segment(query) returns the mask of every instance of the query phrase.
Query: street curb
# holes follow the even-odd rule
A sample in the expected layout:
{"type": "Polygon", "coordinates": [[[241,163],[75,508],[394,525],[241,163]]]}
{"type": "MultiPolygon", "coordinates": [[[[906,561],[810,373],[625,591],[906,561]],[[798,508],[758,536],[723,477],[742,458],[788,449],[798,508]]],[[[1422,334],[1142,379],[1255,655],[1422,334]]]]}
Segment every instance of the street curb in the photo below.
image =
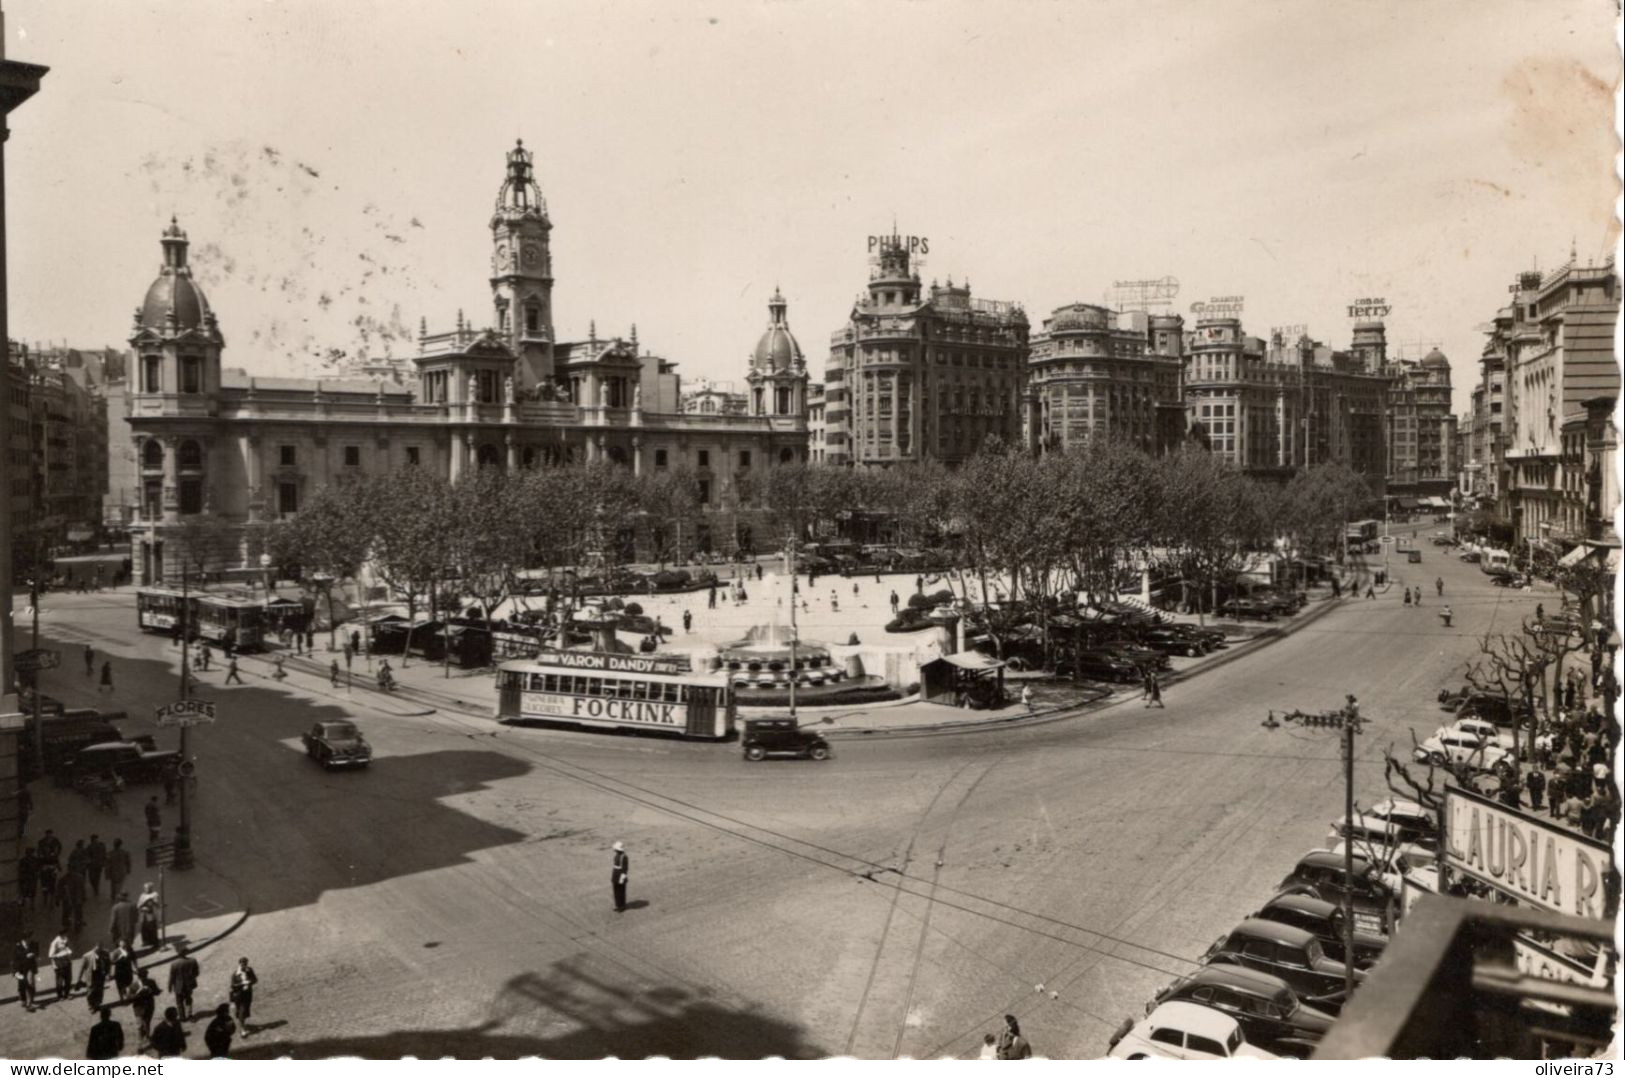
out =
{"type": "MultiPolygon", "coordinates": [[[[188,954],[194,954],[226,938],[243,925],[251,914],[251,909],[246,907],[233,923],[214,935],[196,943],[187,943],[188,954]]],[[[172,950],[168,956],[159,960],[136,965],[138,969],[144,971],[163,967],[174,961],[178,956],[172,950]]],[[[21,1002],[19,996],[12,995],[0,998],[0,1006],[21,1002]]],[[[116,1006],[120,1001],[111,1001],[107,1006],[116,1006]]]]}
{"type": "MultiPolygon", "coordinates": [[[[866,737],[870,739],[971,732],[1016,726],[1041,725],[1075,717],[1098,705],[1106,706],[1116,690],[1108,690],[1105,695],[1077,704],[1060,706],[1046,711],[989,719],[979,719],[901,727],[855,728],[823,731],[823,736],[832,739],[866,737]]],[[[1210,662],[1194,668],[1169,675],[1163,684],[1180,683],[1207,671],[1219,668],[1289,636],[1322,617],[1330,610],[1346,601],[1346,597],[1324,599],[1321,605],[1286,627],[1261,633],[1228,649],[1210,662]]]]}
{"type": "MultiPolygon", "coordinates": [[[[429,706],[419,710],[403,711],[371,704],[372,708],[397,717],[420,717],[434,714],[437,709],[429,706]]],[[[296,665],[304,672],[321,681],[325,679],[327,673],[316,664],[314,669],[309,669],[313,664],[302,662],[296,665]]],[[[318,686],[308,690],[318,695],[341,701],[348,698],[318,686]]],[[[362,686],[361,691],[383,699],[392,699],[397,697],[362,686]]],[[[255,675],[276,685],[276,680],[269,675],[256,673],[255,675]]],[[[288,667],[296,666],[291,657],[284,655],[284,664],[288,667]]]]}

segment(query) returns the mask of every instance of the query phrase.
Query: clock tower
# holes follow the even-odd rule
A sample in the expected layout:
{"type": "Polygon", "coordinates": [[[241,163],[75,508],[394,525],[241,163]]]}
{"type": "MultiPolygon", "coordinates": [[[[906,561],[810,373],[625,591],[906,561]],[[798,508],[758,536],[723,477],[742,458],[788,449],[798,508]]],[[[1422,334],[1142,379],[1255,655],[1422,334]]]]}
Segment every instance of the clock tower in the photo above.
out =
{"type": "Polygon", "coordinates": [[[551,227],[545,203],[533,173],[533,157],[520,140],[507,156],[507,169],[490,223],[493,241],[492,284],[496,331],[520,360],[516,369],[522,390],[533,390],[537,384],[552,381],[554,336],[551,307],[552,274],[549,238],[551,227]]]}

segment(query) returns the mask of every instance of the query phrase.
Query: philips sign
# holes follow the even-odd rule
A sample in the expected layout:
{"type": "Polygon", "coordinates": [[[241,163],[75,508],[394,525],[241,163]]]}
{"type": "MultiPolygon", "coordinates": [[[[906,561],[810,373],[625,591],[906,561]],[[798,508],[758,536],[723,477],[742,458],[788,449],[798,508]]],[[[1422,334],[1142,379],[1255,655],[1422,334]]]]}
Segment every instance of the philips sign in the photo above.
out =
{"type": "Polygon", "coordinates": [[[902,236],[894,234],[891,235],[868,235],[867,240],[867,249],[871,254],[891,250],[901,250],[913,254],[925,255],[929,253],[929,238],[921,236],[902,236]]]}

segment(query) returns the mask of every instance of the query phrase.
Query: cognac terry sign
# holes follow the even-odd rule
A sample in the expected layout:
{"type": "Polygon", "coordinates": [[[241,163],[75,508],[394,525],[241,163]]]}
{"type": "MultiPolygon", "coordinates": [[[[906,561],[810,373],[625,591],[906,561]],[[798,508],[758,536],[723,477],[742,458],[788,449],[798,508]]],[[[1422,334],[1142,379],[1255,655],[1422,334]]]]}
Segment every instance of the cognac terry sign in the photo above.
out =
{"type": "Polygon", "coordinates": [[[1609,847],[1482,797],[1450,788],[1445,800],[1443,861],[1451,871],[1474,878],[1524,904],[1563,913],[1595,919],[1606,919],[1604,881],[1612,865],[1609,847]]]}
{"type": "Polygon", "coordinates": [[[1384,318],[1390,313],[1392,306],[1384,297],[1362,297],[1347,305],[1347,316],[1352,319],[1384,318]]]}

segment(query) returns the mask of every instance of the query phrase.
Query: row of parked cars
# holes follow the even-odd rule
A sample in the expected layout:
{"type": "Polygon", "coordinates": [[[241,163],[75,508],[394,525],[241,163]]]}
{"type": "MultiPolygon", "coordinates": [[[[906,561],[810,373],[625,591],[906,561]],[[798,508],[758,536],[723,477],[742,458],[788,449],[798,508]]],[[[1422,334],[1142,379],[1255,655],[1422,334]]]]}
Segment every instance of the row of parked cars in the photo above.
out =
{"type": "Polygon", "coordinates": [[[1125,1020],[1110,1040],[1108,1057],[1129,1059],[1176,1058],[1180,1059],[1309,1057],[1347,1002],[1348,979],[1358,986],[1386,948],[1386,929],[1397,915],[1403,881],[1427,870],[1436,859],[1437,831],[1432,816],[1416,803],[1390,799],[1333,823],[1326,848],[1308,851],[1280,883],[1271,899],[1207,949],[1196,972],[1164,987],[1148,1002],[1144,1018],[1125,1020]],[[1350,953],[1342,905],[1347,894],[1356,920],[1350,953]],[[1353,875],[1345,876],[1345,843],[1354,843],[1353,875]]]}
{"type": "Polygon", "coordinates": [[[1221,604],[1219,611],[1222,616],[1239,619],[1274,620],[1278,617],[1290,617],[1307,604],[1307,594],[1289,590],[1258,589],[1247,595],[1234,597],[1221,604]]]}
{"type": "Polygon", "coordinates": [[[126,717],[124,712],[101,712],[94,709],[65,709],[60,702],[42,694],[36,703],[30,696],[26,702],[29,709],[20,743],[24,754],[23,765],[25,776],[48,774],[59,784],[79,788],[113,777],[124,783],[160,782],[168,774],[179,774],[182,761],[178,752],[158,749],[151,735],[126,736],[116,723],[126,717]]]}
{"type": "Polygon", "coordinates": [[[1196,657],[1225,646],[1227,637],[1222,629],[1169,622],[1163,622],[1135,632],[1124,629],[1123,634],[1092,642],[1088,646],[1068,652],[1057,663],[1057,675],[1095,680],[1126,683],[1140,681],[1148,671],[1160,671],[1170,668],[1170,656],[1196,657]]]}

